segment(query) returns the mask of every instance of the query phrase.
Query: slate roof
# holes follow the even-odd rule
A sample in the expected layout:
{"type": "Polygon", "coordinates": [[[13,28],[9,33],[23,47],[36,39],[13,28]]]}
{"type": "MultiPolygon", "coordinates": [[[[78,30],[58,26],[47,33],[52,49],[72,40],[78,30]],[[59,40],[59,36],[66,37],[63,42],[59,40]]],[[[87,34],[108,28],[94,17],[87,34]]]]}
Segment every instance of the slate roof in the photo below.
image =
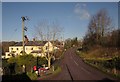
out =
{"type": "MultiPolygon", "coordinates": [[[[27,46],[44,46],[47,41],[42,42],[36,41],[29,41],[29,42],[24,45],[27,46]]],[[[13,46],[22,46],[22,42],[18,42],[18,43],[13,46]]]]}

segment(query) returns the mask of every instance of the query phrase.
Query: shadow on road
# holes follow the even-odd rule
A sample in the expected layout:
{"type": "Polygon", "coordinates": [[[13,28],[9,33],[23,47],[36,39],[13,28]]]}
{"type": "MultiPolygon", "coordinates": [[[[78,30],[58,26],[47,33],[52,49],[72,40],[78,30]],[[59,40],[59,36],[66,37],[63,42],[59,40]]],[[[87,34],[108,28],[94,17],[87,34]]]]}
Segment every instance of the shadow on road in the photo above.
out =
{"type": "Polygon", "coordinates": [[[103,79],[95,82],[118,82],[118,80],[113,80],[106,78],[103,79]]]}
{"type": "Polygon", "coordinates": [[[2,78],[2,82],[3,82],[16,81],[16,82],[19,81],[26,81],[30,82],[31,80],[24,72],[23,74],[11,75],[3,75],[2,78]]]}

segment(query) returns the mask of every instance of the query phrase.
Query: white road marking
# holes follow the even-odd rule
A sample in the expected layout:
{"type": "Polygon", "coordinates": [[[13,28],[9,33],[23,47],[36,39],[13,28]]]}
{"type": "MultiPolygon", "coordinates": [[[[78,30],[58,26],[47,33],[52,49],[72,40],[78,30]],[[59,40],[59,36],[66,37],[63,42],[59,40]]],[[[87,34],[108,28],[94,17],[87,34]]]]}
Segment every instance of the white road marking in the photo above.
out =
{"type": "MultiPolygon", "coordinates": [[[[90,75],[92,74],[87,70],[82,67],[80,67],[81,69],[90,75]]],[[[73,59],[75,58],[71,56],[73,55],[70,55],[72,60],[73,60],[76,65],[79,66],[79,64],[73,59]]]]}
{"type": "Polygon", "coordinates": [[[74,61],[77,66],[80,65],[75,61],[74,61]]]}
{"type": "Polygon", "coordinates": [[[77,66],[79,65],[74,59],[71,54],[71,58],[77,66]]]}
{"type": "Polygon", "coordinates": [[[82,67],[81,68],[81,69],[88,73],[89,75],[90,73],[90,72],[86,70],[82,67]]]}

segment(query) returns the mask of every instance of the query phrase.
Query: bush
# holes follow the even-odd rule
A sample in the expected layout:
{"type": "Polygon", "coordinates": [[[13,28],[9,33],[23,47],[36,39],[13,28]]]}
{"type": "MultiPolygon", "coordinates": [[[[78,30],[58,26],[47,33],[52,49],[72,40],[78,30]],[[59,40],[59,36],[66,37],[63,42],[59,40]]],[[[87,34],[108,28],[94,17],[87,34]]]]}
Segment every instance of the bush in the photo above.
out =
{"type": "Polygon", "coordinates": [[[112,58],[113,64],[116,68],[117,69],[119,69],[120,71],[120,57],[116,56],[118,57],[114,57],[113,60],[112,58]]]}
{"type": "Polygon", "coordinates": [[[41,66],[44,64],[47,65],[47,61],[46,58],[42,57],[38,57],[38,65],[41,66]]]}
{"type": "Polygon", "coordinates": [[[109,60],[102,62],[104,67],[114,69],[112,68],[120,69],[120,57],[116,57],[112,58],[111,60],[109,60]]]}
{"type": "Polygon", "coordinates": [[[7,59],[2,59],[2,67],[7,67],[8,65],[7,59]]]}
{"type": "Polygon", "coordinates": [[[87,62],[91,64],[96,64],[98,66],[109,69],[113,69],[115,66],[117,70],[118,69],[119,71],[120,67],[120,57],[115,57],[111,59],[100,59],[102,60],[94,59],[86,59],[87,62]]]}
{"type": "Polygon", "coordinates": [[[5,69],[5,73],[6,73],[11,70],[13,69],[15,73],[13,74],[18,74],[24,72],[23,69],[23,65],[25,65],[26,69],[25,68],[26,72],[31,72],[33,67],[33,66],[37,65],[37,62],[39,66],[42,66],[43,64],[47,65],[47,60],[45,58],[39,57],[37,58],[30,54],[28,56],[27,54],[25,55],[14,57],[12,57],[7,60],[6,59],[2,60],[2,64],[5,69]]]}
{"type": "Polygon", "coordinates": [[[34,61],[36,61],[34,57],[31,55],[24,55],[22,56],[12,57],[7,60],[8,64],[8,65],[10,68],[9,68],[11,71],[11,66],[14,64],[15,75],[16,74],[24,72],[23,71],[23,67],[21,66],[25,65],[26,67],[26,71],[31,71],[31,67],[35,65],[36,62],[34,61]]]}

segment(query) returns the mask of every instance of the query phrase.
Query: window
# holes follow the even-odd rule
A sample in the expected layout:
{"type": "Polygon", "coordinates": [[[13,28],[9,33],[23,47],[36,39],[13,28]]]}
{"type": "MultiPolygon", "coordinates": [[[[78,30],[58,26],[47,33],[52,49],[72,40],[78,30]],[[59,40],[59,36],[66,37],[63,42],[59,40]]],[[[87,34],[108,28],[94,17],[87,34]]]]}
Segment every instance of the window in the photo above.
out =
{"type": "Polygon", "coordinates": [[[15,54],[12,54],[12,57],[15,57],[15,54]]]}
{"type": "Polygon", "coordinates": [[[46,50],[48,50],[48,46],[46,46],[46,50]]]}
{"type": "Polygon", "coordinates": [[[18,53],[15,55],[18,56],[18,53]]]}
{"type": "Polygon", "coordinates": [[[26,49],[27,51],[27,48],[26,49]]]}
{"type": "Polygon", "coordinates": [[[41,49],[41,47],[38,47],[38,49],[41,49]]]}
{"type": "Polygon", "coordinates": [[[13,48],[10,49],[13,50],[13,48]]]}
{"type": "Polygon", "coordinates": [[[10,54],[7,55],[10,56],[10,54]]]}
{"type": "Polygon", "coordinates": [[[30,49],[33,50],[33,48],[30,49]]]}
{"type": "Polygon", "coordinates": [[[17,47],[16,50],[19,50],[17,47]]]}

